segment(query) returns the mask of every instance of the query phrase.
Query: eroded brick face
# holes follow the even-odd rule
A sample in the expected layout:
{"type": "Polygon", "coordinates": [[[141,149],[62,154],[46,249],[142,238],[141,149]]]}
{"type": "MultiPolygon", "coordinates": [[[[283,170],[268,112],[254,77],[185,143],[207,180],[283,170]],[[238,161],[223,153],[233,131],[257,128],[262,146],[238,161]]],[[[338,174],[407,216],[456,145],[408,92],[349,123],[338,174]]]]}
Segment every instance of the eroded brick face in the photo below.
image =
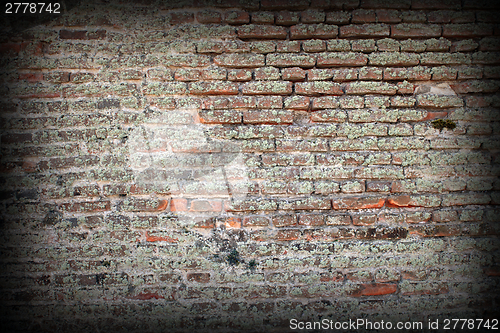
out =
{"type": "Polygon", "coordinates": [[[113,0],[66,6],[67,12],[17,24],[13,13],[3,24],[0,51],[2,70],[0,136],[1,209],[0,278],[2,328],[9,332],[124,332],[289,332],[289,319],[346,321],[358,318],[422,322],[425,329],[429,319],[495,318],[499,304],[498,224],[500,220],[500,120],[500,30],[497,23],[500,7],[496,1],[364,0],[334,1],[319,0],[193,1],[187,3],[113,0]]]}

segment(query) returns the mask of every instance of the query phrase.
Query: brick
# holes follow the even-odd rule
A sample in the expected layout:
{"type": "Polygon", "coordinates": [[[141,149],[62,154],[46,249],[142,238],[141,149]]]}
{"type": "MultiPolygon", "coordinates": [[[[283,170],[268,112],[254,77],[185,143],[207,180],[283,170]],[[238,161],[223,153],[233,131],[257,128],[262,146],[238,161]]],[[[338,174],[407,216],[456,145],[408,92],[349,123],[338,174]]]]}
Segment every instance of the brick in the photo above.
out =
{"type": "Polygon", "coordinates": [[[299,110],[308,110],[310,106],[310,98],[305,96],[294,96],[290,97],[287,97],[284,101],[284,108],[286,109],[299,110]]]}
{"type": "Polygon", "coordinates": [[[299,21],[300,17],[298,12],[282,11],[281,11],[276,14],[276,24],[279,25],[283,25],[288,26],[293,25],[299,23],[299,21]]]}
{"type": "Polygon", "coordinates": [[[367,39],[369,40],[356,40],[351,42],[351,47],[352,51],[359,52],[369,53],[377,50],[375,43],[375,40],[371,39],[367,39]]]}
{"type": "Polygon", "coordinates": [[[253,82],[245,83],[242,88],[243,94],[250,95],[261,95],[265,94],[276,95],[287,95],[292,93],[292,83],[290,82],[282,81],[264,82],[253,82]]]}
{"type": "Polygon", "coordinates": [[[273,24],[274,22],[274,14],[270,12],[264,12],[260,11],[262,12],[255,12],[251,14],[251,22],[254,24],[273,24]]]}
{"type": "Polygon", "coordinates": [[[379,9],[374,12],[376,12],[376,16],[377,22],[384,23],[399,23],[403,20],[402,19],[398,14],[400,13],[396,10],[394,9],[379,9]]]}
{"type": "Polygon", "coordinates": [[[189,83],[188,88],[191,94],[200,95],[233,95],[238,94],[238,84],[230,82],[224,81],[212,81],[210,82],[197,82],[189,83]]]}
{"type": "Polygon", "coordinates": [[[367,197],[352,197],[348,198],[333,199],[332,204],[334,209],[355,209],[353,210],[365,209],[380,208],[384,206],[385,202],[385,198],[367,197]]]}
{"type": "Polygon", "coordinates": [[[214,23],[221,23],[222,19],[221,13],[216,11],[205,9],[207,10],[202,10],[196,13],[196,18],[200,24],[201,23],[207,24],[214,23]]]}
{"type": "Polygon", "coordinates": [[[448,51],[451,44],[452,43],[448,40],[441,37],[442,38],[436,39],[432,38],[425,41],[426,46],[427,44],[426,51],[429,52],[446,52],[448,51]]]}
{"type": "Polygon", "coordinates": [[[230,11],[226,13],[224,17],[224,21],[229,24],[235,25],[239,25],[246,24],[250,22],[250,17],[247,11],[230,11]]]}
{"type": "Polygon", "coordinates": [[[397,284],[391,283],[370,283],[364,284],[359,285],[359,288],[354,290],[351,295],[356,297],[363,296],[377,296],[391,294],[396,293],[398,289],[397,284]]]}
{"type": "Polygon", "coordinates": [[[344,122],[347,118],[345,112],[338,110],[322,110],[320,111],[312,112],[311,115],[311,121],[318,122],[344,122]]]}
{"type": "Polygon", "coordinates": [[[350,21],[352,15],[351,12],[345,11],[331,11],[326,13],[326,16],[325,23],[332,24],[339,24],[337,25],[344,24],[348,24],[350,21]]]}
{"type": "Polygon", "coordinates": [[[410,68],[388,68],[384,69],[384,73],[383,75],[385,80],[424,80],[426,81],[431,79],[431,72],[429,68],[423,67],[414,67],[410,68]]]}
{"type": "Polygon", "coordinates": [[[465,65],[471,63],[469,54],[454,53],[450,54],[446,53],[423,53],[420,57],[420,64],[423,65],[465,65]]]}
{"type": "Polygon", "coordinates": [[[390,34],[390,26],[385,24],[361,24],[357,25],[353,25],[341,26],[339,29],[339,36],[342,38],[363,38],[384,37],[388,37],[390,34]]]}
{"type": "Polygon", "coordinates": [[[417,105],[421,107],[434,108],[445,108],[458,107],[463,106],[464,102],[463,102],[462,98],[455,96],[447,96],[429,95],[423,94],[425,95],[417,95],[417,105]]]}
{"type": "Polygon", "coordinates": [[[326,51],[326,42],[322,40],[314,39],[310,40],[309,40],[302,42],[302,49],[306,52],[321,52],[326,51]]]}
{"type": "Polygon", "coordinates": [[[427,24],[416,24],[402,23],[404,24],[399,24],[391,26],[391,37],[396,38],[424,38],[441,37],[441,28],[439,25],[427,24]]]}
{"type": "Polygon", "coordinates": [[[384,53],[373,53],[369,55],[369,64],[376,66],[402,66],[406,67],[411,66],[415,66],[419,64],[419,55],[411,53],[404,53],[386,52],[384,53]]]}
{"type": "Polygon", "coordinates": [[[385,39],[378,40],[376,41],[377,49],[380,51],[400,52],[400,42],[394,39],[388,38],[383,38],[385,39]]]}
{"type": "Polygon", "coordinates": [[[296,52],[294,53],[300,52],[301,48],[300,49],[301,43],[298,41],[278,41],[276,44],[276,52],[281,53],[296,52]]]}
{"type": "Polygon", "coordinates": [[[417,53],[424,52],[427,48],[425,41],[408,39],[406,40],[402,40],[400,43],[402,52],[415,52],[417,53]]]}
{"type": "Polygon", "coordinates": [[[356,109],[363,108],[364,106],[364,98],[360,96],[344,96],[339,99],[339,100],[341,108],[352,109],[356,109]]]}
{"type": "Polygon", "coordinates": [[[290,28],[290,39],[308,39],[313,38],[324,39],[333,38],[337,37],[338,33],[338,26],[334,25],[325,24],[319,23],[321,24],[299,24],[295,25],[290,28]]]}
{"type": "Polygon", "coordinates": [[[294,67],[290,68],[286,68],[282,69],[282,76],[283,80],[296,81],[301,81],[305,79],[306,75],[306,71],[303,69],[299,67],[294,67]]]}
{"type": "Polygon", "coordinates": [[[263,123],[268,124],[274,124],[293,123],[293,112],[286,110],[248,110],[243,112],[243,122],[251,124],[263,123]]]}
{"type": "Polygon", "coordinates": [[[493,26],[489,24],[480,24],[473,23],[469,24],[447,24],[443,26],[443,37],[450,38],[470,38],[487,36],[491,36],[493,33],[493,26]]]}
{"type": "Polygon", "coordinates": [[[171,12],[166,15],[165,16],[165,23],[174,25],[179,24],[190,23],[194,22],[194,14],[190,12],[177,11],[175,12],[171,12]]]}
{"type": "Polygon", "coordinates": [[[324,220],[324,216],[319,214],[300,214],[299,217],[298,221],[298,225],[309,226],[320,226],[325,224],[324,220]]]}
{"type": "Polygon", "coordinates": [[[214,59],[214,63],[219,66],[231,67],[236,68],[247,68],[260,67],[265,65],[265,56],[261,54],[223,54],[215,57],[214,59]]]}
{"type": "Polygon", "coordinates": [[[325,67],[348,66],[363,66],[367,64],[367,56],[361,53],[353,53],[355,52],[345,53],[328,52],[324,53],[321,53],[318,55],[317,64],[318,67],[325,67]]]}
{"type": "Polygon", "coordinates": [[[241,69],[237,70],[236,69],[232,70],[228,70],[227,77],[228,80],[233,81],[241,82],[250,81],[252,78],[252,71],[250,70],[241,69]]]}
{"type": "Polygon", "coordinates": [[[389,84],[385,82],[367,82],[357,81],[359,82],[347,83],[345,90],[346,94],[356,94],[360,95],[369,94],[386,94],[391,95],[396,94],[397,88],[393,85],[389,84]]]}
{"type": "Polygon", "coordinates": [[[295,90],[297,94],[302,95],[342,95],[343,93],[341,87],[338,83],[328,82],[306,82],[302,83],[295,83],[295,90]]]}
{"type": "Polygon", "coordinates": [[[262,67],[255,70],[254,75],[255,80],[277,80],[281,79],[281,74],[279,69],[275,67],[262,67]]]}
{"type": "Polygon", "coordinates": [[[327,41],[327,51],[342,52],[347,52],[351,51],[351,45],[349,40],[341,39],[332,39],[327,41]]]}
{"type": "Polygon", "coordinates": [[[287,30],[283,27],[278,26],[262,25],[255,25],[251,24],[249,25],[245,25],[238,28],[238,37],[244,39],[286,39],[287,35],[287,30]]]}
{"type": "Polygon", "coordinates": [[[265,216],[255,215],[251,215],[253,216],[246,216],[243,220],[243,226],[248,227],[258,227],[260,226],[265,227],[270,225],[271,220],[269,217],[265,216]]]}
{"type": "Polygon", "coordinates": [[[351,23],[376,23],[376,19],[375,10],[357,9],[352,11],[352,14],[351,23]]]}
{"type": "Polygon", "coordinates": [[[305,68],[312,67],[316,64],[316,57],[311,55],[305,54],[283,53],[279,53],[275,54],[268,54],[266,57],[266,64],[270,66],[283,67],[301,67],[305,68]]]}
{"type": "Polygon", "coordinates": [[[321,23],[325,21],[326,14],[323,11],[315,10],[310,9],[310,10],[303,11],[301,14],[301,22],[304,23],[321,23]]]}
{"type": "Polygon", "coordinates": [[[233,124],[242,122],[242,114],[240,111],[232,110],[203,110],[199,112],[199,118],[202,123],[213,124],[233,124]]]}
{"type": "Polygon", "coordinates": [[[310,209],[326,210],[331,209],[331,204],[330,200],[318,197],[308,197],[310,198],[300,199],[283,200],[279,202],[279,209],[286,210],[312,210],[310,209]]]}

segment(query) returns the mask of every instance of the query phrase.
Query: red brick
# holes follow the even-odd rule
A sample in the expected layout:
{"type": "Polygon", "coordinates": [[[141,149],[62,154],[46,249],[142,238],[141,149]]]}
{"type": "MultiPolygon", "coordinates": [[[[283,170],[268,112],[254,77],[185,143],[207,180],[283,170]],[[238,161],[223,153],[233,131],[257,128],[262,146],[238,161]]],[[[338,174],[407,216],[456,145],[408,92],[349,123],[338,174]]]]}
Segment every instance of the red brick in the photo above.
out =
{"type": "Polygon", "coordinates": [[[386,37],[390,35],[390,26],[385,24],[361,24],[357,25],[349,25],[340,27],[340,32],[339,36],[342,38],[347,38],[352,37],[356,38],[369,37],[367,38],[376,37],[386,37]]]}
{"type": "Polygon", "coordinates": [[[388,68],[384,69],[384,79],[387,80],[431,80],[431,73],[429,69],[425,67],[414,67],[412,68],[388,68]]]}
{"type": "Polygon", "coordinates": [[[219,66],[231,67],[235,68],[256,67],[260,67],[265,65],[265,56],[261,54],[240,54],[234,53],[236,54],[225,54],[219,55],[214,58],[214,63],[219,66]]]}
{"type": "Polygon", "coordinates": [[[331,24],[348,24],[350,21],[352,15],[350,12],[344,11],[335,11],[333,12],[327,12],[325,22],[331,24]]]}
{"type": "Polygon", "coordinates": [[[256,124],[260,123],[263,124],[289,124],[293,122],[293,112],[288,110],[248,110],[243,112],[243,123],[256,124]]]}
{"type": "Polygon", "coordinates": [[[276,24],[279,25],[283,25],[288,26],[299,23],[299,13],[295,12],[285,11],[281,11],[276,14],[276,24]]]}
{"type": "Polygon", "coordinates": [[[333,38],[337,37],[338,33],[338,27],[335,25],[330,25],[319,23],[321,24],[301,24],[295,25],[290,28],[290,39],[308,39],[313,38],[326,39],[333,38]]]}
{"type": "Polygon", "coordinates": [[[266,109],[281,109],[283,106],[283,98],[280,96],[261,96],[257,98],[257,102],[256,106],[257,108],[266,109]]]}
{"type": "Polygon", "coordinates": [[[273,54],[268,54],[266,57],[266,63],[268,66],[285,67],[306,67],[304,68],[313,67],[316,63],[316,57],[312,55],[306,54],[282,53],[277,53],[273,54]]]}
{"type": "Polygon", "coordinates": [[[173,198],[171,199],[170,210],[173,212],[179,211],[183,212],[187,211],[187,199],[179,198],[173,198]]]}
{"type": "Polygon", "coordinates": [[[363,284],[359,286],[359,288],[352,292],[351,295],[356,297],[363,296],[378,296],[383,295],[392,294],[397,292],[397,284],[391,283],[371,283],[367,284],[363,284]]]}
{"type": "Polygon", "coordinates": [[[303,11],[301,14],[301,22],[304,23],[323,23],[325,20],[326,14],[322,11],[310,9],[309,10],[303,11]]]}
{"type": "Polygon", "coordinates": [[[295,92],[300,95],[342,95],[343,93],[341,86],[337,83],[331,82],[321,82],[315,81],[317,82],[311,82],[295,83],[295,92]]]}
{"type": "Polygon", "coordinates": [[[194,22],[194,14],[190,12],[187,12],[180,11],[176,12],[172,12],[168,13],[165,17],[165,23],[174,25],[181,24],[190,23],[194,22]]]}
{"type": "Polygon", "coordinates": [[[282,78],[283,80],[296,81],[301,81],[305,79],[306,75],[306,71],[303,69],[299,67],[294,67],[290,68],[286,68],[282,69],[282,78]]]}
{"type": "Polygon", "coordinates": [[[417,105],[421,107],[436,108],[446,108],[459,107],[464,105],[462,98],[455,96],[449,96],[427,95],[417,95],[417,105]]]}
{"type": "Polygon", "coordinates": [[[274,15],[273,13],[266,11],[265,12],[261,11],[259,12],[253,12],[251,15],[251,22],[254,24],[273,24],[275,20],[274,15]]]}
{"type": "Polygon", "coordinates": [[[375,67],[361,67],[358,72],[358,76],[359,80],[382,80],[383,76],[383,71],[381,68],[375,67]]]}
{"type": "Polygon", "coordinates": [[[376,19],[375,10],[357,9],[352,11],[352,14],[351,23],[376,23],[376,19]]]}
{"type": "Polygon", "coordinates": [[[313,110],[324,109],[329,109],[338,108],[339,106],[339,102],[338,98],[330,96],[326,96],[324,97],[320,97],[314,98],[312,104],[312,108],[313,110]]]}
{"type": "Polygon", "coordinates": [[[299,225],[310,226],[317,226],[324,225],[324,216],[321,214],[300,214],[299,217],[298,223],[299,225]]]}
{"type": "Polygon", "coordinates": [[[210,281],[210,273],[188,273],[186,277],[188,282],[207,283],[211,282],[210,281]]]}
{"type": "Polygon", "coordinates": [[[347,83],[345,90],[346,94],[354,94],[358,95],[373,94],[385,94],[392,95],[396,94],[397,90],[397,86],[384,82],[376,82],[360,81],[356,81],[358,82],[347,83]]]}
{"type": "Polygon", "coordinates": [[[242,114],[240,111],[232,110],[201,110],[199,113],[199,118],[202,123],[213,124],[234,124],[242,122],[242,114]]]}
{"type": "Polygon", "coordinates": [[[257,82],[250,82],[244,84],[242,90],[243,94],[250,95],[267,95],[265,94],[274,95],[287,95],[292,93],[292,87],[293,83],[286,81],[276,81],[268,82],[261,81],[257,82]]]}
{"type": "Polygon", "coordinates": [[[189,84],[188,88],[191,94],[200,95],[233,95],[238,94],[238,84],[230,82],[224,81],[212,81],[210,82],[194,82],[189,84]]]}
{"type": "Polygon", "coordinates": [[[228,70],[228,77],[227,75],[228,80],[233,81],[241,82],[250,81],[252,78],[252,71],[250,70],[241,69],[237,70],[238,69],[234,69],[232,70],[228,70]]]}
{"type": "Polygon", "coordinates": [[[250,24],[252,25],[246,25],[238,28],[238,37],[244,39],[286,39],[287,35],[287,31],[284,27],[267,25],[256,25],[250,24]]]}
{"type": "Polygon", "coordinates": [[[319,67],[325,67],[348,66],[362,66],[366,65],[368,60],[367,56],[361,53],[356,53],[350,52],[346,53],[328,52],[318,54],[317,65],[319,67]]]}
{"type": "Polygon", "coordinates": [[[425,37],[423,38],[441,37],[441,28],[439,25],[427,24],[416,24],[402,23],[404,24],[399,24],[391,26],[391,37],[396,38],[420,38],[425,37]]]}
{"type": "Polygon", "coordinates": [[[242,11],[230,11],[226,13],[224,17],[224,21],[229,24],[238,25],[245,24],[249,23],[250,19],[248,12],[242,11]]]}
{"type": "Polygon", "coordinates": [[[367,53],[376,51],[377,49],[375,40],[371,39],[364,39],[362,40],[355,40],[351,42],[351,47],[352,51],[359,52],[367,53]]]}
{"type": "Polygon", "coordinates": [[[281,73],[279,68],[273,67],[263,67],[255,69],[254,74],[254,79],[257,81],[268,80],[270,81],[275,80],[279,80],[281,77],[281,73]]]}
{"type": "Polygon", "coordinates": [[[363,209],[380,208],[384,206],[385,202],[385,198],[367,197],[351,197],[347,198],[333,199],[332,203],[334,209],[363,209]]]}
{"type": "Polygon", "coordinates": [[[377,21],[381,23],[398,23],[402,21],[402,19],[399,15],[399,11],[392,9],[377,9],[376,12],[377,21]]]}
{"type": "Polygon", "coordinates": [[[285,109],[298,110],[308,110],[310,105],[310,98],[306,96],[291,96],[293,97],[289,97],[285,98],[284,103],[284,107],[285,109]]]}
{"type": "Polygon", "coordinates": [[[473,23],[475,24],[448,24],[443,26],[443,37],[452,38],[470,38],[487,36],[491,36],[493,33],[493,25],[489,24],[479,24],[473,23]]]}
{"type": "Polygon", "coordinates": [[[276,227],[282,227],[293,226],[297,224],[297,219],[296,215],[274,215],[272,218],[273,225],[276,227]]]}
{"type": "Polygon", "coordinates": [[[212,200],[199,199],[195,200],[192,200],[191,202],[189,211],[194,212],[220,212],[222,209],[222,202],[219,200],[212,200]]]}
{"type": "Polygon", "coordinates": [[[352,217],[353,224],[357,226],[367,226],[375,224],[377,221],[377,215],[363,215],[353,214],[352,217]]]}
{"type": "Polygon", "coordinates": [[[376,66],[402,66],[406,67],[411,66],[415,66],[419,64],[419,57],[417,54],[411,53],[387,52],[380,53],[373,53],[369,55],[369,64],[376,66]]]}
{"type": "Polygon", "coordinates": [[[248,227],[258,226],[262,226],[266,227],[270,225],[270,218],[266,216],[254,215],[250,216],[248,216],[244,217],[243,222],[243,226],[248,227]]]}

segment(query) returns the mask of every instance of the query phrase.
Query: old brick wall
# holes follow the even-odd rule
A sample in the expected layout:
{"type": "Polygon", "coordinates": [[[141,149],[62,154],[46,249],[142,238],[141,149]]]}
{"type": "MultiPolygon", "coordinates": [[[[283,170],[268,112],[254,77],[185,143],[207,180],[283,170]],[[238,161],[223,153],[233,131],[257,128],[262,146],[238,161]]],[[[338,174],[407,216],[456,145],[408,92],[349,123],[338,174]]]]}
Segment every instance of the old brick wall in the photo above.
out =
{"type": "Polygon", "coordinates": [[[450,318],[495,318],[500,303],[498,223],[500,219],[499,143],[500,27],[497,23],[500,7],[494,0],[333,0],[125,1],[64,2],[61,14],[40,16],[4,15],[0,41],[1,63],[1,257],[0,279],[2,330],[16,332],[84,332],[221,331],[286,331],[290,318],[345,320],[423,321],[450,318]]]}

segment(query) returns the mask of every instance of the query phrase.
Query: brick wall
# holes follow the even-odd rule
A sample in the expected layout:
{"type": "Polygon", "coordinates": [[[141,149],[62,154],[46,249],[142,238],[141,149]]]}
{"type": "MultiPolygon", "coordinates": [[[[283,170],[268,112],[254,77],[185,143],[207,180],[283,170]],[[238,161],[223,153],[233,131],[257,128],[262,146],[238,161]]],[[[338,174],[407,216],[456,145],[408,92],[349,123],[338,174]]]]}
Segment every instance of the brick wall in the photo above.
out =
{"type": "Polygon", "coordinates": [[[206,331],[283,331],[292,319],[419,321],[452,318],[495,318],[499,302],[498,223],[500,219],[499,141],[500,31],[498,2],[478,0],[311,0],[150,1],[65,2],[61,15],[4,16],[0,45],[2,67],[1,164],[2,255],[0,272],[2,327],[5,331],[93,332],[206,331]]]}

